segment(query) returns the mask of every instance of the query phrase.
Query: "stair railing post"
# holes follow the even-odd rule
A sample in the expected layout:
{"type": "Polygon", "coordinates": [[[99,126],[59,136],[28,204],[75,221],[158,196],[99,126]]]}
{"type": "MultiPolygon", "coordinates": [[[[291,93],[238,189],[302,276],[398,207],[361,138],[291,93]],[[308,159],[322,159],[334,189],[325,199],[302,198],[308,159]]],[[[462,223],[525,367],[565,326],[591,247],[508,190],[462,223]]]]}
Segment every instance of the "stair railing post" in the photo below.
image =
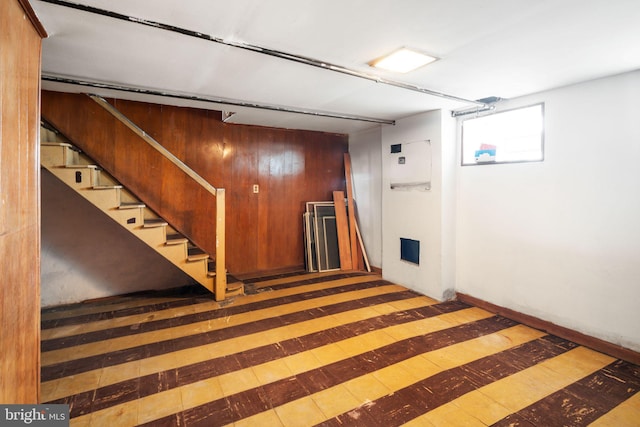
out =
{"type": "Polygon", "coordinates": [[[225,228],[225,189],[219,187],[216,191],[216,266],[215,289],[215,297],[216,301],[220,301],[224,300],[227,286],[227,279],[225,263],[225,251],[226,245],[225,228]]]}

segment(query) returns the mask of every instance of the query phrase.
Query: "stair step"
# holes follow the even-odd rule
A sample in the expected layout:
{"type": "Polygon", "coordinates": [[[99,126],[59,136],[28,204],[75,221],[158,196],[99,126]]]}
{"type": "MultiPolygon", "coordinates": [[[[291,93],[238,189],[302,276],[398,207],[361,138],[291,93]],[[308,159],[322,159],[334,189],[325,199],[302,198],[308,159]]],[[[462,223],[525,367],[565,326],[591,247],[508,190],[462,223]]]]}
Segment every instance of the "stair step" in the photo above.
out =
{"type": "Polygon", "coordinates": [[[205,253],[205,252],[198,248],[189,248],[188,251],[187,261],[191,262],[196,261],[209,259],[209,254],[205,253]]]}
{"type": "Polygon", "coordinates": [[[52,141],[54,142],[41,142],[40,146],[56,146],[73,148],[73,146],[71,144],[62,142],[58,142],[52,141]]]}
{"type": "Polygon", "coordinates": [[[124,187],[121,185],[93,185],[95,186],[90,187],[95,190],[100,190],[117,189],[121,189],[124,187]]]}
{"type": "Polygon", "coordinates": [[[152,228],[159,227],[168,226],[167,222],[161,219],[157,219],[153,218],[155,219],[145,219],[144,222],[143,227],[146,228],[152,228]]]}
{"type": "Polygon", "coordinates": [[[190,242],[187,238],[178,234],[171,234],[166,236],[166,245],[176,245],[190,242]]]}
{"type": "Polygon", "coordinates": [[[217,273],[216,274],[216,269],[215,260],[209,259],[208,263],[207,264],[207,276],[210,277],[216,277],[217,273]]]}
{"type": "Polygon", "coordinates": [[[144,208],[147,206],[143,203],[139,202],[121,202],[118,208],[119,209],[129,209],[144,208]]]}
{"type": "Polygon", "coordinates": [[[235,281],[237,282],[228,283],[227,286],[227,290],[231,291],[235,290],[244,286],[243,282],[239,281],[235,281]]]}
{"type": "Polygon", "coordinates": [[[72,169],[98,169],[100,168],[96,165],[88,164],[85,165],[81,164],[73,164],[71,165],[66,165],[62,166],[65,168],[72,169]]]}
{"type": "Polygon", "coordinates": [[[240,282],[235,282],[227,285],[226,294],[226,296],[231,296],[244,295],[244,283],[239,281],[240,282]]]}

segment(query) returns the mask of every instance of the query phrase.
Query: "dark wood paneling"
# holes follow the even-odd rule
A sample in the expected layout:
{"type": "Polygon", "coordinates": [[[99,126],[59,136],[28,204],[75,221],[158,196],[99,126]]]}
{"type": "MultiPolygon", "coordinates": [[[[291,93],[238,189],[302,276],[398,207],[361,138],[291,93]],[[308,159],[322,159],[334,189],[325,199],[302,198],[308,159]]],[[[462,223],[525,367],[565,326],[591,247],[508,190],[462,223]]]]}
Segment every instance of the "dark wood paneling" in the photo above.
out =
{"type": "Polygon", "coordinates": [[[252,185],[257,182],[258,152],[257,147],[251,147],[249,142],[258,137],[256,130],[248,127],[240,126],[230,126],[224,133],[225,159],[222,180],[227,192],[227,254],[229,262],[239,272],[255,270],[259,269],[258,256],[260,207],[259,203],[260,193],[256,194],[252,193],[252,185]]]}
{"type": "Polygon", "coordinates": [[[41,33],[45,33],[29,6],[25,1],[5,0],[0,3],[0,114],[0,195],[2,202],[0,209],[0,255],[2,262],[0,277],[0,348],[2,353],[0,367],[0,402],[5,404],[18,403],[39,403],[40,365],[40,281],[39,144],[39,97],[41,33]]]}
{"type": "MultiPolygon", "coordinates": [[[[306,200],[331,200],[333,190],[344,190],[343,154],[348,150],[348,136],[308,131],[299,131],[222,123],[220,112],[119,100],[110,100],[119,110],[214,186],[226,188],[227,244],[227,267],[230,272],[238,274],[303,265],[303,242],[301,218],[306,200]],[[259,193],[253,193],[254,184],[259,185],[259,193]]],[[[215,200],[204,191],[192,186],[189,178],[174,171],[175,167],[159,158],[154,150],[139,147],[146,144],[132,137],[132,133],[101,112],[83,95],[43,92],[43,115],[173,225],[210,253],[214,253],[215,231],[214,226],[215,200]]]]}

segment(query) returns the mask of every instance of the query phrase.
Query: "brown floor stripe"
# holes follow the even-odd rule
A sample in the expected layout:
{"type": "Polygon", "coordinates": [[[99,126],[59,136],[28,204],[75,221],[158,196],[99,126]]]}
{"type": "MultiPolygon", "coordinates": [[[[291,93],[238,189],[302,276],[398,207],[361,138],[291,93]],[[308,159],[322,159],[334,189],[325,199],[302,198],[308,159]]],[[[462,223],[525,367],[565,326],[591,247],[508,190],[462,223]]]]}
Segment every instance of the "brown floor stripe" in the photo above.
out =
{"type": "MultiPolygon", "coordinates": [[[[107,311],[76,316],[46,320],[41,321],[41,329],[48,329],[56,327],[81,324],[91,322],[123,317],[190,305],[208,301],[213,301],[213,296],[208,293],[202,293],[199,288],[193,288],[189,287],[184,293],[196,293],[197,297],[184,299],[156,304],[152,304],[124,309],[107,311]]],[[[282,289],[300,285],[317,283],[345,278],[365,275],[365,273],[354,272],[350,273],[339,273],[327,276],[307,279],[302,280],[288,284],[269,286],[273,289],[282,289]]],[[[152,292],[149,296],[166,296],[165,293],[152,292]]]]}
{"type": "MultiPolygon", "coordinates": [[[[517,323],[499,316],[495,316],[436,332],[399,341],[365,353],[336,362],[281,380],[255,388],[187,410],[182,412],[182,420],[188,425],[226,425],[317,392],[421,354],[481,336],[490,334],[516,325],[517,323]]],[[[159,425],[169,422],[180,421],[180,415],[175,414],[145,425],[159,425]]],[[[562,348],[558,346],[556,352],[562,352],[562,348]]],[[[552,350],[546,354],[553,354],[552,350]]]]}
{"type": "Polygon", "coordinates": [[[370,276],[373,278],[379,278],[379,276],[366,273],[359,272],[353,271],[355,272],[341,273],[336,273],[329,275],[327,275],[283,283],[277,284],[272,284],[268,287],[273,290],[278,290],[285,289],[307,285],[321,283],[329,281],[344,279],[353,277],[370,276]]]}
{"type": "Polygon", "coordinates": [[[492,425],[501,427],[534,425],[539,426],[577,426],[588,425],[636,393],[640,391],[640,367],[619,360],[588,376],[518,412],[510,415],[492,425]]]}
{"type": "Polygon", "coordinates": [[[251,278],[247,278],[243,279],[243,283],[252,284],[272,280],[286,278],[300,275],[309,273],[305,271],[293,271],[291,272],[287,272],[283,273],[257,277],[251,278]]]}
{"type": "Polygon", "coordinates": [[[86,323],[111,319],[139,314],[151,313],[156,311],[187,306],[213,300],[211,297],[199,297],[197,298],[187,298],[178,300],[146,305],[124,309],[94,313],[69,317],[46,320],[41,321],[41,329],[49,329],[63,326],[78,325],[86,323]]]}
{"type": "MultiPolygon", "coordinates": [[[[330,298],[343,292],[357,291],[360,284],[330,283],[335,280],[368,274],[335,272],[315,274],[299,271],[246,279],[257,291],[295,289],[257,298],[251,296],[224,307],[213,304],[197,307],[198,315],[190,308],[163,312],[164,320],[145,313],[168,309],[166,303],[198,304],[212,299],[193,292],[145,295],[127,296],[68,307],[43,309],[43,325],[69,322],[69,327],[45,332],[52,338],[41,343],[45,363],[61,362],[42,367],[42,397],[45,402],[70,404],[71,425],[216,426],[234,424],[238,427],[250,425],[395,426],[410,422],[414,425],[459,425],[476,420],[497,426],[578,426],[591,424],[640,427],[640,366],[591,351],[574,343],[526,327],[459,302],[435,303],[412,291],[393,286],[379,291],[374,289],[330,298]],[[218,319],[210,328],[195,329],[210,320],[237,314],[245,314],[229,324],[218,319]],[[305,299],[329,297],[306,305],[305,299]],[[84,328],[78,324],[100,320],[84,328]],[[114,352],[95,354],[111,347],[114,352]]],[[[394,285],[373,275],[359,279],[372,287],[394,285]]]]}
{"type": "MultiPolygon", "coordinates": [[[[41,351],[45,352],[108,339],[138,334],[210,320],[277,306],[295,302],[328,296],[350,291],[368,289],[392,283],[380,280],[351,284],[333,288],[306,292],[237,306],[230,306],[172,318],[146,322],[138,324],[135,329],[129,325],[81,334],[45,340],[41,342],[41,351]]],[[[415,292],[413,296],[419,296],[415,292]]],[[[157,308],[161,310],[165,308],[157,308]]]]}
{"type": "Polygon", "coordinates": [[[181,294],[184,298],[191,294],[194,296],[204,294],[200,291],[192,292],[196,289],[196,285],[188,285],[182,287],[172,288],[162,291],[156,291],[152,290],[114,296],[103,299],[90,300],[82,302],[53,306],[45,307],[41,309],[42,318],[47,320],[55,318],[68,317],[73,317],[73,312],[90,310],[105,311],[104,308],[122,306],[135,307],[141,305],[145,305],[148,303],[138,304],[139,301],[159,299],[162,300],[167,298],[174,299],[181,294]]]}
{"type": "MultiPolygon", "coordinates": [[[[395,293],[380,295],[301,311],[248,323],[179,338],[152,343],[103,354],[76,359],[41,367],[41,381],[49,381],[66,376],[73,375],[92,370],[159,355],[221,341],[241,335],[266,331],[273,328],[342,312],[395,300],[412,298],[416,297],[416,293],[411,291],[404,291],[395,293]]],[[[365,288],[375,282],[365,282],[356,286],[363,285],[365,288]]]]}
{"type": "Polygon", "coordinates": [[[526,343],[514,348],[444,371],[376,400],[369,405],[365,405],[320,424],[322,427],[349,425],[383,426],[387,427],[399,426],[467,393],[481,387],[563,353],[576,346],[568,341],[559,340],[554,337],[546,336],[535,341],[526,343]]]}
{"type": "MultiPolygon", "coordinates": [[[[258,347],[244,352],[218,358],[122,382],[53,401],[47,402],[53,404],[69,404],[71,408],[71,417],[75,417],[173,388],[190,384],[205,379],[250,367],[295,354],[372,331],[432,317],[468,308],[467,305],[457,302],[444,303],[392,313],[354,322],[270,345],[258,347]]],[[[378,297],[378,303],[397,301],[393,294],[378,297]]],[[[343,312],[337,307],[327,306],[331,313],[343,312]]]]}

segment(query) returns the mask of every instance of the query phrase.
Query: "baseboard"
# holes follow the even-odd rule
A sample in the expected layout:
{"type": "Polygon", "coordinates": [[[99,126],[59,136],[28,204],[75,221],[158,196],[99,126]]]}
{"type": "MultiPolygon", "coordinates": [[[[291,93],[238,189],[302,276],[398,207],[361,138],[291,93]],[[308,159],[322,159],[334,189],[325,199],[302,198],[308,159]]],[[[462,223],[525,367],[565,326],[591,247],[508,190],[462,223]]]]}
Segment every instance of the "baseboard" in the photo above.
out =
{"type": "Polygon", "coordinates": [[[305,270],[305,265],[297,265],[295,266],[291,266],[274,269],[265,270],[261,270],[247,273],[237,274],[233,275],[240,280],[248,280],[252,279],[266,276],[299,272],[303,273],[305,270]]]}
{"type": "Polygon", "coordinates": [[[624,347],[566,328],[544,320],[503,307],[494,304],[463,293],[456,293],[456,299],[467,304],[477,307],[513,320],[528,326],[571,341],[578,344],[623,360],[640,365],[640,353],[624,347]]]}
{"type": "Polygon", "coordinates": [[[382,268],[377,267],[373,266],[371,266],[371,272],[375,273],[381,276],[382,274],[382,268]]]}

